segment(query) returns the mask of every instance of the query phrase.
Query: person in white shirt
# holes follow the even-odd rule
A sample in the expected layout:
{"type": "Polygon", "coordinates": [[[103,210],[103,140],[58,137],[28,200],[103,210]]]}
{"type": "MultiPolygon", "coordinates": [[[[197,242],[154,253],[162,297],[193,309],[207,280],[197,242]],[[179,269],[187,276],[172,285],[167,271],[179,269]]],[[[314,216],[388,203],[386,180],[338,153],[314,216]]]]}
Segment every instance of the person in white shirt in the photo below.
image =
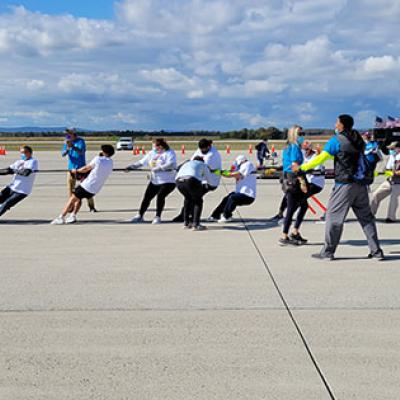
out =
{"type": "Polygon", "coordinates": [[[164,139],[156,139],[154,142],[154,149],[138,162],[131,165],[126,168],[128,170],[135,170],[147,166],[151,168],[151,178],[140,207],[139,214],[132,219],[132,223],[139,223],[144,221],[144,216],[152,200],[157,196],[156,207],[156,215],[152,223],[157,224],[161,224],[161,216],[165,206],[165,201],[167,196],[176,188],[175,181],[177,163],[175,151],[172,150],[164,139]]]}
{"type": "Polygon", "coordinates": [[[181,192],[185,199],[184,206],[184,228],[188,229],[191,228],[196,231],[200,231],[206,229],[200,222],[203,205],[203,197],[207,190],[207,186],[212,184],[214,181],[214,177],[209,168],[204,162],[204,158],[197,156],[192,160],[188,161],[181,166],[178,172],[176,179],[178,190],[181,192]],[[193,224],[191,221],[192,218],[193,224]]]}
{"type": "Polygon", "coordinates": [[[236,158],[235,165],[235,169],[227,176],[236,179],[236,190],[225,197],[211,215],[208,222],[216,221],[223,223],[228,222],[231,220],[233,212],[237,206],[251,205],[256,199],[256,175],[254,174],[256,170],[254,164],[249,161],[245,156],[241,155],[236,158]]]}
{"type": "Polygon", "coordinates": [[[99,193],[113,170],[113,162],[111,158],[115,152],[114,147],[110,145],[101,145],[101,153],[96,157],[87,165],[76,170],[71,170],[71,173],[76,174],[88,174],[81,184],[77,186],[74,192],[71,196],[59,217],[52,221],[52,225],[59,225],[75,223],[77,221],[76,216],[80,209],[82,203],[82,199],[90,199],[99,193]],[[70,211],[72,213],[67,217],[67,216],[70,211]]]}
{"type": "MultiPolygon", "coordinates": [[[[205,165],[207,165],[211,171],[218,170],[222,170],[222,161],[221,156],[219,152],[213,145],[213,141],[205,138],[198,141],[198,148],[192,156],[190,160],[194,160],[197,157],[201,157],[204,161],[205,165]]],[[[221,176],[216,174],[211,174],[211,183],[203,186],[204,195],[209,192],[214,191],[218,188],[220,184],[221,176]]],[[[184,207],[181,208],[181,213],[172,220],[172,222],[184,222],[184,207]]]]}
{"type": "Polygon", "coordinates": [[[0,192],[0,217],[10,209],[31,194],[33,188],[36,172],[38,169],[38,161],[32,157],[33,152],[32,148],[28,146],[25,146],[20,149],[21,159],[15,162],[7,168],[0,171],[0,175],[5,175],[12,174],[14,175],[11,183],[0,192]]]}
{"type": "Polygon", "coordinates": [[[385,220],[386,223],[391,223],[396,222],[396,213],[398,206],[398,201],[400,194],[400,141],[391,144],[388,148],[390,151],[390,155],[386,167],[387,174],[389,177],[372,193],[371,202],[371,211],[375,216],[377,212],[381,201],[390,195],[390,199],[387,216],[385,220]]]}

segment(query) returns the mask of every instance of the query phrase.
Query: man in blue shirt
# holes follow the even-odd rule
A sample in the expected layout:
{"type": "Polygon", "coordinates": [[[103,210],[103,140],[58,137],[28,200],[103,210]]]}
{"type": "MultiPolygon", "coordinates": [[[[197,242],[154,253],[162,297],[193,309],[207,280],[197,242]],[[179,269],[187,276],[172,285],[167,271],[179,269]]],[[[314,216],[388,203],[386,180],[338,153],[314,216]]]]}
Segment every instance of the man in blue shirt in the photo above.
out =
{"type": "MultiPolygon", "coordinates": [[[[86,165],[86,159],[85,155],[86,151],[86,145],[85,140],[77,136],[75,129],[67,129],[65,133],[66,133],[65,140],[62,150],[62,156],[64,157],[68,156],[67,188],[69,197],[73,194],[76,186],[77,180],[77,176],[70,171],[80,169],[86,165]]],[[[91,212],[96,212],[96,210],[93,197],[92,199],[88,199],[88,205],[91,212]]]]}
{"type": "Polygon", "coordinates": [[[383,251],[380,247],[376,228],[375,219],[371,211],[367,185],[359,183],[355,178],[358,168],[360,155],[364,152],[365,146],[361,135],[353,129],[354,121],[350,115],[343,114],[339,116],[336,122],[336,134],[328,141],[320,155],[301,166],[299,170],[306,171],[312,169],[330,159],[334,159],[335,179],[335,185],[330,197],[326,218],[325,245],[321,252],[312,256],[316,258],[333,260],[336,249],[340,241],[346,217],[351,207],[360,224],[368,241],[370,251],[368,258],[384,259],[383,251]]]}

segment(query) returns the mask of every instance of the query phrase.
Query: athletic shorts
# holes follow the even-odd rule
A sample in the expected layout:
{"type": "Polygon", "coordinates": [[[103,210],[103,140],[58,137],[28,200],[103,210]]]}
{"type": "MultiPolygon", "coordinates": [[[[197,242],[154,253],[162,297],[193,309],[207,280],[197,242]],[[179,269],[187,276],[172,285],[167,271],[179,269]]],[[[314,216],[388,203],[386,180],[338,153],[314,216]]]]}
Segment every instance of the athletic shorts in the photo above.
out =
{"type": "Polygon", "coordinates": [[[91,193],[87,191],[81,186],[80,185],[75,188],[74,194],[77,198],[81,200],[84,199],[89,199],[95,196],[91,193]]]}

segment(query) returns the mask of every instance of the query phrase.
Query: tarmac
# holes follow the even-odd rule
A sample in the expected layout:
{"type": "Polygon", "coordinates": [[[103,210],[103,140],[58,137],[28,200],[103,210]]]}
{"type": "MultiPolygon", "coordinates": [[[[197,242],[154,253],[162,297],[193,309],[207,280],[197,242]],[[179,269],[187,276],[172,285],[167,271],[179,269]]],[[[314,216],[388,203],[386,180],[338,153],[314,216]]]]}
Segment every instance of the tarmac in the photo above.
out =
{"type": "MultiPolygon", "coordinates": [[[[282,194],[278,181],[258,180],[258,199],[252,206],[239,208],[232,224],[206,224],[209,229],[203,232],[184,231],[181,225],[168,222],[178,213],[182,204],[182,197],[177,190],[168,197],[162,225],[151,226],[154,208],[146,214],[147,223],[138,225],[128,222],[137,212],[147,181],[146,172],[113,173],[95,201],[100,213],[90,214],[85,203],[75,226],[52,226],[48,223],[59,214],[66,200],[66,176],[62,174],[38,174],[33,194],[0,219],[0,398],[7,400],[113,399],[117,400],[244,399],[293,400],[351,399],[374,400],[399,399],[400,359],[400,247],[399,224],[384,224],[387,202],[382,205],[378,215],[378,230],[387,261],[367,260],[368,249],[361,228],[350,213],[335,262],[310,259],[311,254],[319,251],[323,243],[324,225],[317,222],[318,217],[309,213],[301,231],[310,243],[301,247],[280,247],[277,242],[282,228],[268,219],[276,213],[282,194]]],[[[206,195],[203,216],[207,217],[225,194],[233,188],[232,181],[224,178],[224,184],[216,191],[206,195]]],[[[66,163],[57,152],[38,152],[41,169],[64,168],[66,163]]],[[[121,168],[137,158],[126,152],[115,155],[115,168],[121,168]]],[[[333,183],[329,181],[324,191],[318,198],[326,204],[333,183]]],[[[17,156],[16,152],[0,159],[0,166],[10,164],[17,156]]],[[[0,177],[0,187],[5,186],[11,177],[0,177]]],[[[226,164],[236,156],[225,156],[226,164]]]]}

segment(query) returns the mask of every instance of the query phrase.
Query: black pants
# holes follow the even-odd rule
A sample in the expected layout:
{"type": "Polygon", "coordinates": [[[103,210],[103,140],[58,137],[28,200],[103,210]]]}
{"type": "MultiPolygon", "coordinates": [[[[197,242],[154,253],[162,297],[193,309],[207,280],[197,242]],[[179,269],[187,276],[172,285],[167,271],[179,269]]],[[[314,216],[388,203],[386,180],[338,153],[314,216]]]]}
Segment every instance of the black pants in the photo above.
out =
{"type": "MultiPolygon", "coordinates": [[[[308,187],[307,198],[309,198],[321,192],[322,191],[322,187],[319,186],[311,183],[308,187]]],[[[279,210],[279,215],[282,215],[283,217],[283,214],[287,207],[287,199],[286,194],[285,194],[281,202],[279,210]]]]}
{"type": "MultiPolygon", "coordinates": [[[[209,192],[211,191],[215,191],[217,188],[217,186],[213,186],[207,185],[208,186],[202,185],[203,191],[203,196],[209,192]]],[[[184,222],[184,206],[183,206],[179,215],[176,216],[173,220],[173,222],[184,222]]]]}
{"type": "Polygon", "coordinates": [[[237,206],[248,205],[252,204],[256,200],[249,196],[245,195],[241,193],[232,192],[226,196],[212,213],[212,218],[219,219],[223,213],[225,218],[231,218],[233,213],[237,206]]]}
{"type": "Polygon", "coordinates": [[[12,191],[9,187],[5,187],[0,193],[0,216],[1,216],[11,208],[27,197],[27,196],[28,195],[19,193],[12,191]]]}
{"type": "Polygon", "coordinates": [[[165,206],[165,200],[168,195],[174,190],[176,186],[175,183],[168,183],[156,185],[150,182],[147,188],[143,199],[141,205],[139,214],[143,217],[145,213],[150,205],[151,201],[157,196],[156,207],[156,216],[160,218],[165,206]]]}
{"type": "Polygon", "coordinates": [[[178,181],[177,184],[178,189],[184,197],[184,225],[190,225],[191,215],[193,218],[193,225],[197,227],[200,223],[201,215],[203,207],[203,201],[204,191],[203,186],[201,182],[195,178],[189,178],[189,179],[178,181]]]}
{"type": "Polygon", "coordinates": [[[308,197],[306,193],[300,192],[293,193],[288,191],[286,194],[287,209],[283,227],[283,233],[288,234],[292,221],[295,212],[299,209],[297,214],[295,223],[294,228],[299,229],[306,213],[308,208],[308,203],[307,201],[308,197]]]}

